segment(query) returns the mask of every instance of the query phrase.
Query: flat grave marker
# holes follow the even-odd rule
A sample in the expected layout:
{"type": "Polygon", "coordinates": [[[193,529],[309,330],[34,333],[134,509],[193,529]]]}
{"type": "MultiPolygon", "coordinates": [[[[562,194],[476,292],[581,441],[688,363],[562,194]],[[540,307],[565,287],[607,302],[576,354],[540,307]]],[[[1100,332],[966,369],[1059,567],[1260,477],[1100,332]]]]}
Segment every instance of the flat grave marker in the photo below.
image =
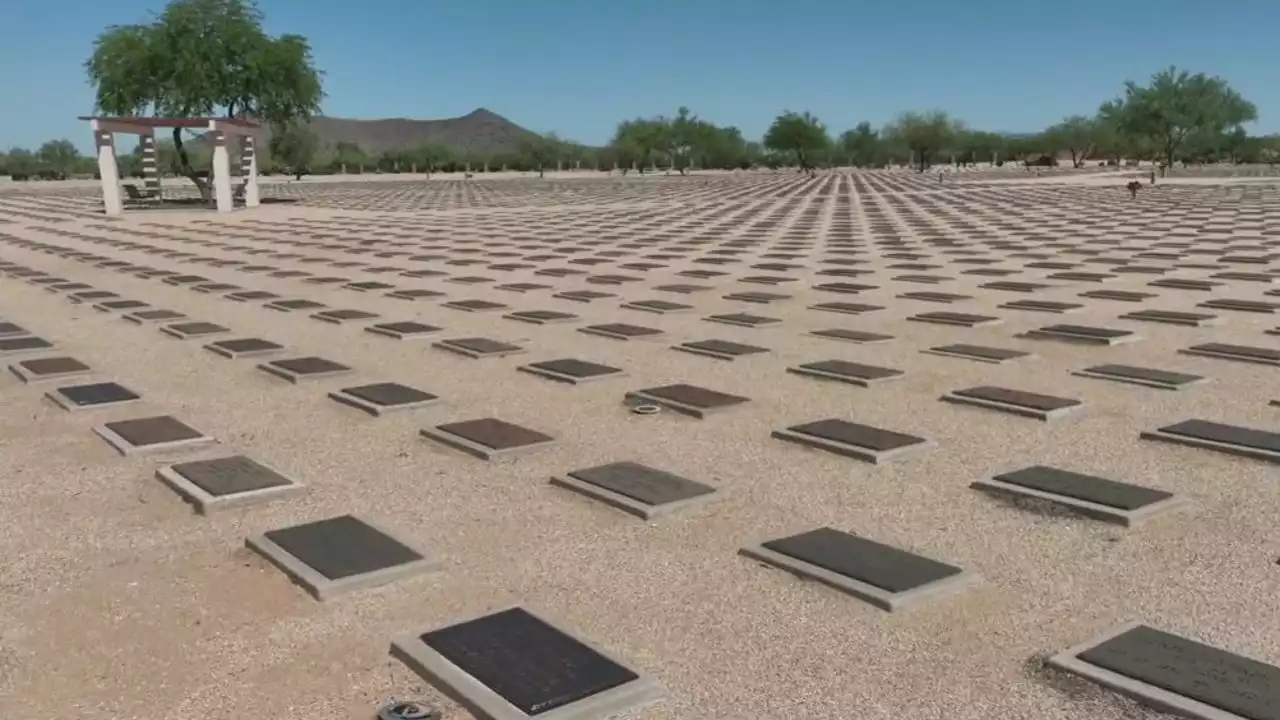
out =
{"type": "Polygon", "coordinates": [[[215,282],[195,285],[190,288],[195,292],[206,294],[226,293],[232,291],[241,290],[240,286],[233,284],[215,282]]]}
{"type": "Polygon", "coordinates": [[[865,601],[880,609],[892,612],[971,587],[980,581],[977,576],[960,568],[891,546],[828,527],[824,527],[783,538],[749,545],[739,550],[742,555],[792,573],[802,578],[814,580],[865,601]]]}
{"type": "Polygon", "coordinates": [[[386,382],[345,388],[329,393],[329,397],[338,402],[361,410],[375,416],[381,416],[390,412],[413,410],[432,405],[439,400],[438,396],[402,384],[386,382]]]}
{"type": "Polygon", "coordinates": [[[1083,304],[1051,301],[1033,300],[1018,300],[1000,304],[999,308],[1035,312],[1042,312],[1054,314],[1064,314],[1074,312],[1083,308],[1083,304]]]}
{"type": "Polygon", "coordinates": [[[739,292],[725,295],[723,299],[760,304],[768,304],[777,301],[790,299],[793,296],[775,293],[759,292],[739,292]]]}
{"type": "Polygon", "coordinates": [[[1276,366],[1280,366],[1280,349],[1223,343],[1205,343],[1181,349],[1177,352],[1187,355],[1205,357],[1276,366]]]}
{"type": "Polygon", "coordinates": [[[303,299],[287,299],[285,300],[274,300],[265,304],[264,307],[283,312],[314,310],[319,310],[325,308],[325,304],[319,302],[303,299]]]}
{"type": "Polygon", "coordinates": [[[826,303],[820,303],[808,306],[808,309],[829,312],[857,315],[886,309],[882,306],[879,306],[859,303],[837,302],[828,302],[826,303]]]}
{"type": "Polygon", "coordinates": [[[553,437],[525,427],[494,418],[483,418],[474,420],[444,424],[420,430],[420,435],[484,460],[492,460],[531,452],[545,448],[556,441],[553,437]]]}
{"type": "Polygon", "coordinates": [[[569,358],[532,363],[518,367],[520,371],[557,381],[572,384],[579,384],[599,380],[624,376],[625,374],[621,369],[605,365],[569,358]]]}
{"type": "Polygon", "coordinates": [[[893,335],[837,328],[812,331],[810,335],[823,338],[863,344],[883,343],[894,339],[893,335]]]}
{"type": "Polygon", "coordinates": [[[503,316],[505,318],[540,325],[544,324],[561,323],[572,321],[578,319],[578,316],[574,314],[547,310],[534,310],[532,311],[519,311],[507,314],[503,316]]]}
{"type": "Polygon", "coordinates": [[[1276,463],[1280,463],[1280,433],[1198,419],[1192,419],[1140,433],[1140,439],[1166,442],[1276,463]]]}
{"type": "Polygon", "coordinates": [[[1045,340],[1053,340],[1071,343],[1109,346],[1134,341],[1141,339],[1132,331],[1109,328],[1062,324],[1056,324],[1029,331],[1022,333],[1019,337],[1030,339],[1045,340]]]}
{"type": "Polygon", "coordinates": [[[1218,324],[1217,316],[1207,314],[1151,309],[1132,312],[1120,315],[1120,319],[1167,324],[1190,327],[1201,327],[1218,324]]]}
{"type": "Polygon", "coordinates": [[[460,300],[443,303],[442,307],[468,312],[483,312],[507,309],[507,305],[490,301],[478,300],[460,300]]]}
{"type": "Polygon", "coordinates": [[[971,296],[950,293],[932,292],[908,292],[895,296],[900,299],[908,299],[929,302],[933,302],[945,304],[949,304],[965,300],[971,300],[971,296]]]}
{"type": "Polygon", "coordinates": [[[651,338],[663,335],[663,331],[659,329],[622,323],[611,323],[607,324],[593,325],[577,329],[578,332],[614,339],[628,341],[635,339],[651,338]]]}
{"type": "Polygon", "coordinates": [[[699,419],[714,412],[718,412],[748,402],[748,398],[682,383],[639,390],[626,393],[625,398],[628,402],[642,401],[648,404],[656,404],[699,419]]]}
{"type": "Polygon", "coordinates": [[[102,382],[89,384],[59,387],[46,393],[46,397],[64,410],[74,411],[104,407],[113,407],[141,400],[141,396],[129,389],[115,382],[102,382]]]}
{"type": "Polygon", "coordinates": [[[1126,302],[1141,302],[1159,296],[1155,294],[1130,291],[1112,290],[1093,290],[1079,293],[1079,296],[1094,299],[1099,299],[1126,302]]]}
{"type": "Polygon", "coordinates": [[[957,326],[972,328],[989,326],[1002,323],[1004,321],[997,317],[963,313],[945,312],[927,312],[909,316],[907,320],[917,322],[957,326]]]}
{"type": "Polygon", "coordinates": [[[5,338],[0,338],[0,357],[6,357],[55,349],[54,343],[39,337],[30,335],[5,338]]]}
{"type": "Polygon", "coordinates": [[[342,287],[361,292],[393,289],[395,286],[388,283],[377,281],[361,281],[348,283],[342,287]]]}
{"type": "Polygon", "coordinates": [[[423,289],[402,289],[386,293],[387,297],[404,300],[416,300],[440,297],[444,297],[445,293],[423,289]]]}
{"type": "Polygon", "coordinates": [[[312,318],[326,322],[337,324],[353,321],[373,319],[379,316],[375,313],[353,309],[332,309],[321,311],[311,315],[312,318]]]}
{"type": "Polygon", "coordinates": [[[953,344],[933,347],[920,351],[927,354],[964,359],[993,364],[1001,364],[1021,359],[1035,357],[1031,353],[1018,350],[968,344],[953,344]]]}
{"type": "Polygon", "coordinates": [[[1047,665],[1087,679],[1157,710],[1200,720],[1269,720],[1278,717],[1276,710],[1280,705],[1280,667],[1275,666],[1151,627],[1141,622],[1127,622],[1111,629],[1099,636],[1050,658],[1047,665]]]}
{"type": "Polygon", "coordinates": [[[1073,373],[1078,376],[1119,382],[1161,389],[1178,390],[1208,381],[1205,377],[1191,374],[1148,368],[1117,364],[1092,366],[1073,373]]]}
{"type": "Polygon", "coordinates": [[[837,381],[864,387],[868,387],[903,377],[904,373],[895,369],[868,365],[840,360],[825,360],[787,368],[787,372],[803,376],[837,381]]]}
{"type": "Polygon", "coordinates": [[[230,333],[229,328],[210,322],[187,322],[165,325],[160,328],[162,333],[180,339],[188,339],[210,335],[230,333]]]}
{"type": "Polygon", "coordinates": [[[206,350],[230,359],[237,359],[247,357],[259,357],[275,353],[283,350],[284,346],[273,342],[257,338],[240,338],[235,339],[215,341],[204,346],[206,350]]]}
{"type": "Polygon", "coordinates": [[[388,584],[401,579],[437,570],[442,566],[440,560],[416,549],[370,521],[349,515],[344,515],[270,531],[247,539],[246,545],[264,557],[319,601],[327,600],[344,593],[388,584]]]}
{"type": "Polygon", "coordinates": [[[10,322],[0,322],[0,339],[12,337],[30,335],[28,331],[14,323],[10,322]]]}
{"type": "Polygon", "coordinates": [[[721,340],[713,339],[709,340],[687,342],[672,346],[673,350],[724,360],[734,360],[741,357],[770,352],[768,348],[761,347],[721,340]]]}
{"type": "Polygon", "coordinates": [[[122,315],[121,317],[127,321],[140,325],[148,323],[152,323],[181,320],[187,317],[185,314],[175,311],[164,309],[152,309],[150,310],[143,310],[122,315]]]}
{"type": "Polygon", "coordinates": [[[149,307],[149,304],[141,301],[133,300],[109,300],[107,301],[93,305],[93,308],[101,312],[118,312],[128,310],[134,310],[149,307]]]}
{"type": "Polygon", "coordinates": [[[504,357],[529,352],[525,348],[512,344],[481,337],[474,337],[470,338],[453,338],[443,340],[433,343],[433,347],[445,350],[471,358],[504,357]]]}
{"type": "Polygon", "coordinates": [[[1209,291],[1224,284],[1224,283],[1201,280],[1178,278],[1163,278],[1146,283],[1150,286],[1182,290],[1209,291]]]}
{"type": "Polygon", "coordinates": [[[190,449],[214,443],[216,440],[170,416],[155,416],[107,423],[93,430],[122,455],[138,455],[190,449]]]}
{"type": "Polygon", "coordinates": [[[313,356],[270,361],[256,366],[261,370],[296,384],[300,382],[327,378],[351,372],[351,368],[342,364],[322,358],[313,356]]]}
{"type": "Polygon", "coordinates": [[[365,328],[366,332],[399,340],[407,340],[422,339],[440,331],[443,328],[414,321],[395,322],[375,324],[365,328]]]}
{"type": "Polygon", "coordinates": [[[659,314],[667,314],[685,312],[694,308],[690,305],[659,300],[645,300],[625,303],[621,306],[622,308],[648,312],[659,314]]]}
{"type": "Polygon", "coordinates": [[[1091,518],[1128,527],[1136,526],[1153,515],[1182,506],[1183,500],[1168,492],[1047,466],[1032,466],[971,483],[970,487],[1000,496],[1046,502],[1091,518]]]}
{"type": "Polygon", "coordinates": [[[472,715],[482,720],[590,720],[617,716],[660,700],[664,693],[657,681],[627,668],[622,661],[557,624],[518,605],[440,627],[406,633],[393,638],[391,653],[440,691],[460,702],[472,715]]]}
{"type": "Polygon", "coordinates": [[[781,322],[779,319],[745,313],[733,313],[708,316],[703,320],[742,327],[755,328],[768,326],[777,324],[781,322]]]}
{"type": "Polygon", "coordinates": [[[934,443],[923,438],[838,419],[826,419],[793,426],[771,433],[774,438],[876,464],[921,453],[934,448],[934,443]]]}
{"type": "Polygon", "coordinates": [[[92,303],[119,298],[120,296],[116,293],[98,290],[71,293],[68,297],[72,303],[79,304],[87,302],[92,303]]]}
{"type": "Polygon", "coordinates": [[[1078,411],[1083,407],[1083,403],[1078,400],[1047,395],[994,386],[978,386],[945,393],[940,399],[946,402],[995,410],[1048,422],[1078,411]]]}
{"type": "Polygon", "coordinates": [[[242,454],[175,464],[157,470],[157,477],[195,507],[200,514],[208,514],[218,510],[260,503],[292,496],[303,492],[304,486],[277,470],[242,454]]]}
{"type": "Polygon", "coordinates": [[[617,462],[571,472],[551,479],[552,484],[569,489],[646,520],[651,520],[698,507],[719,498],[719,494],[715,488],[671,473],[633,462],[617,462]]]}
{"type": "Polygon", "coordinates": [[[578,302],[588,303],[595,300],[616,297],[614,293],[591,291],[570,291],[554,294],[553,297],[578,302]]]}
{"type": "Polygon", "coordinates": [[[1196,307],[1268,314],[1274,314],[1280,307],[1280,303],[1224,298],[1215,298],[1198,304],[1196,307]]]}
{"type": "Polygon", "coordinates": [[[223,297],[238,302],[245,302],[275,299],[281,297],[277,294],[272,292],[259,290],[248,290],[250,291],[235,292],[229,293],[223,297]]]}
{"type": "Polygon", "coordinates": [[[65,357],[31,359],[17,362],[9,366],[11,372],[24,382],[30,384],[68,379],[87,375],[92,372],[90,367],[77,359],[65,357]]]}

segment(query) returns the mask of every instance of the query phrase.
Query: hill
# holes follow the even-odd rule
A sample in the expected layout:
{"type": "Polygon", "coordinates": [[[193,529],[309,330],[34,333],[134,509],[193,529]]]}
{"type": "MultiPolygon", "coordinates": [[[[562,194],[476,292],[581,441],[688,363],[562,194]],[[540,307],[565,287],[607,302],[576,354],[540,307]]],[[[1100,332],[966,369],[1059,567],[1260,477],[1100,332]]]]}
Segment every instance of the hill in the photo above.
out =
{"type": "Polygon", "coordinates": [[[521,141],[536,134],[487,109],[481,108],[461,117],[434,120],[396,119],[353,119],[322,116],[314,118],[309,127],[320,139],[322,147],[331,148],[340,142],[355,143],[371,155],[387,150],[411,148],[429,144],[448,147],[459,151],[481,155],[490,155],[517,152],[521,141]]]}

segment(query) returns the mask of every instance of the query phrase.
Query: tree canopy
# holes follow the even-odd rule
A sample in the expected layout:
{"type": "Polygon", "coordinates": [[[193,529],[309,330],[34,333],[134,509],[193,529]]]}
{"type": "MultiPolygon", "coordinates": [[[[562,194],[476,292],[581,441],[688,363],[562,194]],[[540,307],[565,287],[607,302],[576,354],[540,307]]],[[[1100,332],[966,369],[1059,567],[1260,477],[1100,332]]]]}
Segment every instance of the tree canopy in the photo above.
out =
{"type": "Polygon", "coordinates": [[[1132,81],[1126,82],[1122,96],[1102,106],[1100,113],[1104,121],[1114,124],[1119,131],[1151,143],[1164,161],[1171,166],[1177,158],[1179,151],[1188,140],[1198,140],[1202,144],[1257,118],[1257,109],[1221,78],[1170,67],[1153,75],[1146,86],[1132,81]]]}
{"type": "Polygon", "coordinates": [[[305,174],[309,172],[319,150],[319,137],[306,126],[299,122],[293,122],[278,128],[273,133],[268,144],[271,155],[275,160],[287,166],[296,179],[300,179],[305,174]]]}
{"type": "MultiPolygon", "coordinates": [[[[314,66],[308,41],[303,36],[288,34],[272,37],[263,30],[263,16],[254,0],[174,0],[149,22],[109,27],[96,39],[91,57],[84,64],[95,93],[95,105],[100,112],[116,115],[137,115],[169,118],[207,116],[254,119],[279,129],[317,114],[323,97],[322,75],[314,66]]],[[[179,128],[173,129],[173,138],[183,169],[208,198],[208,186],[193,170],[179,128]]]]}
{"type": "Polygon", "coordinates": [[[812,158],[828,148],[832,144],[826,128],[817,118],[807,111],[800,113],[785,111],[773,121],[763,137],[763,144],[766,148],[782,153],[793,153],[800,169],[804,171],[812,171],[812,158]]]}
{"type": "Polygon", "coordinates": [[[906,147],[913,155],[921,171],[927,168],[935,154],[949,149],[954,150],[952,146],[958,137],[964,133],[964,126],[939,109],[923,113],[917,112],[904,112],[885,128],[884,134],[892,140],[896,140],[906,147]]]}

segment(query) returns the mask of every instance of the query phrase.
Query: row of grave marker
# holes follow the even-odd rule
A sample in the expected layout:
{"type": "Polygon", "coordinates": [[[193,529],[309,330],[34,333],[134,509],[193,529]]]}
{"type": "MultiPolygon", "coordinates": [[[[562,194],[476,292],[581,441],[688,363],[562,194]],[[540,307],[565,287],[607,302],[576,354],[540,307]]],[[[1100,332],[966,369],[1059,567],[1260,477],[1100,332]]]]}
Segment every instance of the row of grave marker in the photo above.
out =
{"type": "MultiPolygon", "coordinates": [[[[638,674],[612,655],[539,614],[518,606],[394,637],[392,653],[483,718],[532,718],[557,709],[563,717],[584,718],[635,708],[661,699],[664,691],[656,679],[638,674]]],[[[1214,712],[1240,712],[1239,717],[1265,717],[1280,685],[1280,669],[1138,623],[1127,623],[1049,660],[1051,665],[1074,672],[1159,707],[1179,709],[1193,717],[1215,717],[1214,712]]],[[[749,544],[742,555],[820,582],[890,611],[974,585],[980,578],[957,567],[832,528],[819,528],[792,536],[749,544]]],[[[394,533],[366,519],[340,516],[266,532],[245,542],[319,599],[439,569],[441,560],[396,538],[394,533]]],[[[1179,502],[1167,493],[1044,467],[1032,467],[975,484],[989,491],[1072,501],[1086,515],[1104,506],[1103,518],[1128,523],[1179,502]]],[[[717,493],[709,486],[641,465],[623,462],[572,472],[552,482],[647,518],[705,503],[717,493]]],[[[275,471],[242,455],[170,465],[157,471],[160,478],[189,499],[225,500],[228,504],[279,497],[302,487],[275,471]]],[[[119,449],[149,447],[144,440],[168,437],[168,448],[197,445],[204,436],[169,417],[107,423],[100,432],[119,449]]],[[[40,359],[18,364],[30,373],[40,359]]],[[[74,400],[74,387],[55,391],[74,400]]]]}

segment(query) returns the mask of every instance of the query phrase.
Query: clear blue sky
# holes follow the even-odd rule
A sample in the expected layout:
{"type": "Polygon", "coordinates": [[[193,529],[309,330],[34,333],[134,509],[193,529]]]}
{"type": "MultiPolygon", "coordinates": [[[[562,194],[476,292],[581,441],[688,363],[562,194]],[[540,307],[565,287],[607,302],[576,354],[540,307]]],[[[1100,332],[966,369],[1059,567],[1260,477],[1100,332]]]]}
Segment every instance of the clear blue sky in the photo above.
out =
{"type": "MultiPolygon", "coordinates": [[[[941,108],[977,127],[1003,131],[1034,131],[1073,113],[1090,113],[1130,78],[1143,79],[1167,64],[1223,76],[1260,108],[1256,132],[1280,131],[1280,100],[1275,82],[1280,66],[1280,46],[1268,39],[1280,25],[1280,0],[1231,0],[1215,6],[1200,0],[1077,0],[1067,3],[1038,0],[900,0],[871,3],[848,0],[261,0],[269,32],[295,32],[311,38],[318,66],[327,73],[325,114],[350,117],[451,117],[484,106],[536,131],[552,131],[579,142],[604,143],[621,118],[674,112],[682,104],[717,123],[738,125],[748,137],[758,137],[782,109],[811,110],[836,133],[865,119],[879,125],[903,110],[941,108]]],[[[64,136],[86,150],[91,144],[88,129],[73,118],[92,112],[92,94],[81,67],[96,34],[108,25],[143,21],[163,0],[0,0],[6,33],[0,48],[0,147],[34,145],[64,136]]]]}

